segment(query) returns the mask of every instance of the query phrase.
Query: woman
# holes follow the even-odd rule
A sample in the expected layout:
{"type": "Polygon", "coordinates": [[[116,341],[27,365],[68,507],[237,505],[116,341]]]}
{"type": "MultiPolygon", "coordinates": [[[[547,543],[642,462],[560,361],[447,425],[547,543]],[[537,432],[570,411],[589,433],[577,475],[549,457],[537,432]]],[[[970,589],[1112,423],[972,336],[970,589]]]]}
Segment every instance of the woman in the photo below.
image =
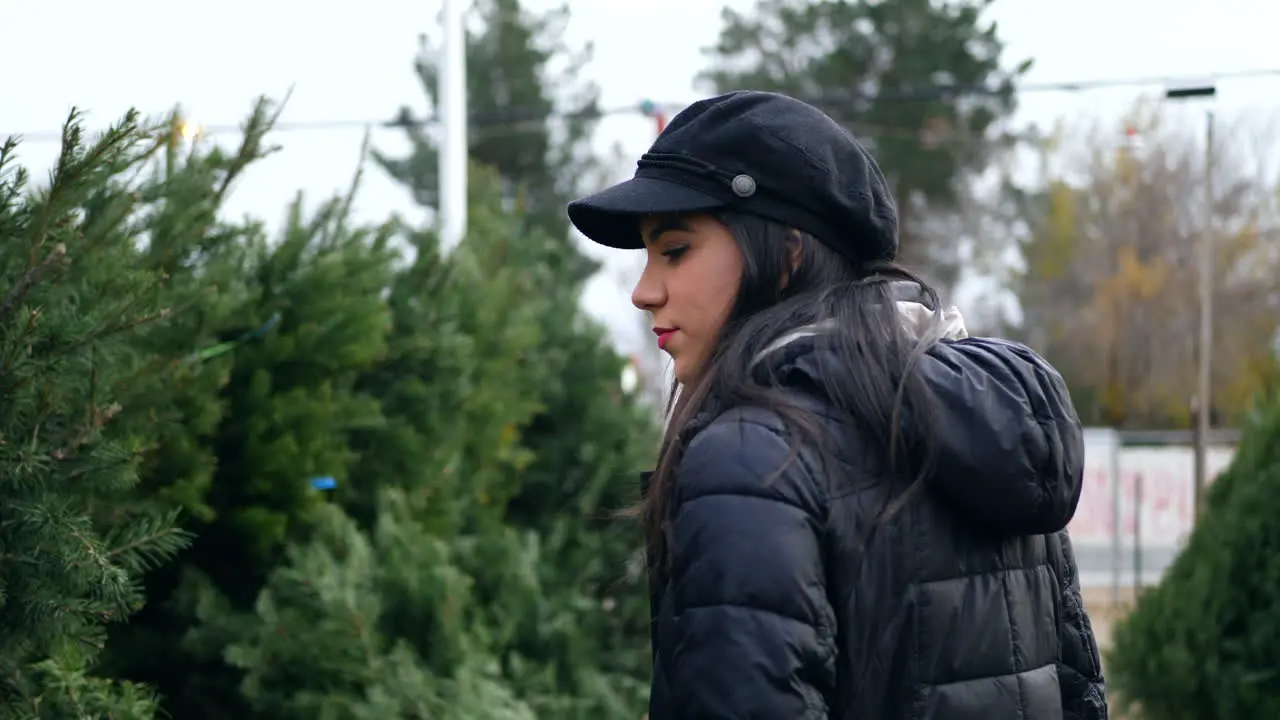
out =
{"type": "Polygon", "coordinates": [[[1014,343],[966,338],[958,313],[940,313],[936,293],[892,261],[897,251],[897,214],[877,164],[853,137],[817,109],[783,95],[740,91],[696,103],[676,117],[640,161],[635,178],[569,205],[569,217],[586,236],[608,247],[644,249],[649,260],[632,296],[636,307],[651,313],[658,343],[672,358],[680,392],[642,506],[651,568],[654,666],[649,719],[824,719],[1039,720],[1107,717],[1098,652],[1082,603],[1066,526],[1076,507],[1081,487],[1083,444],[1079,424],[1060,377],[1031,351],[1014,343]]]}

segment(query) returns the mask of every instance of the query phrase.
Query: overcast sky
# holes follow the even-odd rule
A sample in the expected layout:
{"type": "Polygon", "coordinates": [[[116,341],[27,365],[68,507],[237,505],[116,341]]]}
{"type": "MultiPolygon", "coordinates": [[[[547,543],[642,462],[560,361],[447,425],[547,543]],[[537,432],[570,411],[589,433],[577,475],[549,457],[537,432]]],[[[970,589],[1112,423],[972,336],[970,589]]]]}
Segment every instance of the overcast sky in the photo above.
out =
{"type": "MultiPolygon", "coordinates": [[[[0,0],[0,135],[27,133],[23,156],[27,165],[44,170],[54,157],[56,132],[72,104],[90,110],[93,126],[105,125],[133,105],[146,113],[163,113],[179,101],[192,117],[206,125],[237,124],[257,94],[280,96],[291,86],[295,88],[284,121],[386,120],[403,104],[426,107],[411,69],[419,32],[435,35],[439,1],[374,0],[330,5],[299,0],[224,0],[208,5],[156,0],[0,0]]],[[[1280,3],[1265,0],[998,0],[993,14],[1008,45],[1008,64],[1030,57],[1036,60],[1030,83],[1141,77],[1187,77],[1280,67],[1280,3]]],[[[687,102],[699,97],[691,79],[704,65],[701,52],[718,34],[720,7],[750,8],[755,0],[571,0],[570,42],[594,41],[596,56],[587,73],[601,86],[605,107],[627,106],[647,97],[664,102],[687,102]]],[[[298,189],[317,201],[346,186],[357,163],[362,130],[357,123],[350,127],[280,133],[284,150],[260,165],[237,189],[230,209],[275,221],[298,189]]],[[[1026,94],[1017,121],[1051,124],[1057,119],[1120,115],[1144,89],[1134,87],[1100,91],[1026,94]]],[[[586,301],[610,326],[626,351],[642,341],[627,297],[637,259],[611,254],[611,267],[591,286],[586,301]]],[[[1220,83],[1216,105],[1224,115],[1272,116],[1280,106],[1280,76],[1220,83]]],[[[356,208],[362,219],[379,220],[396,211],[418,216],[405,192],[375,171],[369,173],[356,208]]],[[[652,138],[652,122],[637,116],[612,116],[602,121],[597,142],[602,152],[619,142],[630,159],[643,152],[652,138]]],[[[375,144],[390,151],[403,147],[394,131],[375,132],[375,144]]],[[[525,0],[531,9],[559,5],[549,0],[525,0]]]]}

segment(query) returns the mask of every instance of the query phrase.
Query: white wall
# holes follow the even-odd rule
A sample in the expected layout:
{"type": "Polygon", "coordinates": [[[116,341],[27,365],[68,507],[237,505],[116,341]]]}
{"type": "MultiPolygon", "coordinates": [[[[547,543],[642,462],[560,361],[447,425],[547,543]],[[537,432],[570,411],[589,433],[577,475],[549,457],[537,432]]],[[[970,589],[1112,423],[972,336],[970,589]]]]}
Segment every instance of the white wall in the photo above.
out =
{"type": "MultiPolygon", "coordinates": [[[[1087,429],[1086,434],[1085,478],[1080,505],[1069,529],[1080,565],[1082,585],[1095,587],[1110,586],[1118,579],[1121,585],[1132,586],[1135,573],[1135,534],[1142,582],[1155,583],[1182,546],[1193,525],[1194,449],[1185,446],[1121,447],[1110,429],[1087,429]],[[1119,527],[1118,543],[1116,531],[1117,518],[1119,527]]],[[[1207,463],[1210,478],[1216,477],[1231,461],[1235,447],[1215,446],[1210,448],[1207,463]]]]}

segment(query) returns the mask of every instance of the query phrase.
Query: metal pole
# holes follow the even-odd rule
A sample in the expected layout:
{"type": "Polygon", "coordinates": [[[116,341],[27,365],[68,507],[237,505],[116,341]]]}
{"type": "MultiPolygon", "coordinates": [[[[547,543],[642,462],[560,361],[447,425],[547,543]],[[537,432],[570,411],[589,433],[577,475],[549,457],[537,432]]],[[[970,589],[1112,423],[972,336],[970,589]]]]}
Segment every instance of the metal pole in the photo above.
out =
{"type": "Polygon", "coordinates": [[[1142,533],[1141,528],[1143,504],[1143,484],[1144,478],[1142,472],[1135,475],[1134,504],[1133,516],[1134,524],[1133,569],[1133,587],[1135,600],[1140,596],[1143,583],[1142,578],[1142,533]]]}
{"type": "Polygon", "coordinates": [[[464,19],[467,0],[443,0],[442,17],[443,51],[439,71],[439,114],[442,130],[439,151],[439,223],[442,247],[447,251],[455,247],[465,235],[467,224],[468,121],[466,79],[466,39],[464,19]]]}
{"type": "Polygon", "coordinates": [[[1199,341],[1196,416],[1197,427],[1195,452],[1194,487],[1194,509],[1197,520],[1203,513],[1205,487],[1207,482],[1207,456],[1212,398],[1213,287],[1215,269],[1214,236],[1215,231],[1214,210],[1215,203],[1213,182],[1215,114],[1210,109],[1206,114],[1206,137],[1204,186],[1205,218],[1199,245],[1199,341]]]}
{"type": "Polygon", "coordinates": [[[1112,498],[1112,597],[1113,605],[1118,605],[1121,599],[1121,589],[1123,566],[1123,533],[1121,509],[1122,501],[1121,453],[1123,446],[1118,433],[1112,428],[1111,433],[1112,441],[1110,447],[1111,457],[1109,458],[1112,498]]]}
{"type": "MultiPolygon", "coordinates": [[[[1215,208],[1213,182],[1215,114],[1210,108],[1206,113],[1206,127],[1204,189],[1205,217],[1198,245],[1198,293],[1199,316],[1196,389],[1193,398],[1195,415],[1195,431],[1193,495],[1194,515],[1198,519],[1203,512],[1203,499],[1207,478],[1207,452],[1212,402],[1212,332],[1213,308],[1215,208]]],[[[1209,83],[1185,85],[1166,89],[1165,98],[1171,100],[1198,98],[1212,98],[1216,96],[1216,85],[1209,83]]]]}

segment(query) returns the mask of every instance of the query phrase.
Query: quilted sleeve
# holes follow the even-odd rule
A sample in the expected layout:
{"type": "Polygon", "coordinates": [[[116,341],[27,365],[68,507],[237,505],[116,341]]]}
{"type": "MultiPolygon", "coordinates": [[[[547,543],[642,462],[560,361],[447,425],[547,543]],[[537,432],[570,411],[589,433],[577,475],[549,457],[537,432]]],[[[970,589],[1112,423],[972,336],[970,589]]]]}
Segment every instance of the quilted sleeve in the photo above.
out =
{"type": "Polygon", "coordinates": [[[761,718],[820,720],[829,717],[825,701],[834,684],[835,618],[827,599],[821,540],[826,504],[819,484],[801,456],[792,456],[776,425],[746,411],[732,411],[695,437],[678,468],[671,540],[672,560],[670,581],[676,619],[674,648],[668,673],[675,718],[694,720],[761,718]]]}

